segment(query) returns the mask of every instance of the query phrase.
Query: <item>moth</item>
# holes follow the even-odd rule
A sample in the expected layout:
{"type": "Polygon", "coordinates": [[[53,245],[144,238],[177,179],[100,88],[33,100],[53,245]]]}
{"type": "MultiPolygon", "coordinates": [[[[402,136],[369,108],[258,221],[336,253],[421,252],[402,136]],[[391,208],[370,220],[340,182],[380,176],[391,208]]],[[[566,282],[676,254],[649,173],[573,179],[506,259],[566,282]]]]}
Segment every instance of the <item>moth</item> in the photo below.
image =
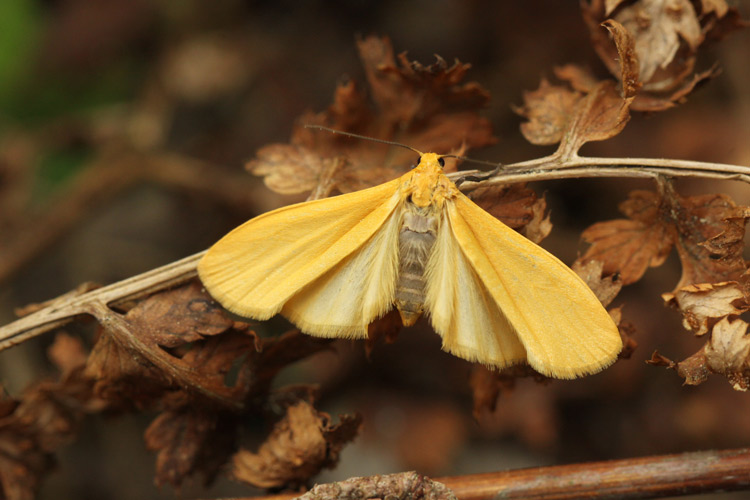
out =
{"type": "Polygon", "coordinates": [[[443,172],[444,158],[436,153],[422,153],[416,167],[399,178],[362,191],[291,205],[260,215],[230,232],[209,249],[198,265],[199,276],[209,293],[228,310],[241,316],[264,320],[280,313],[308,334],[321,337],[366,338],[369,323],[397,307],[404,325],[411,325],[425,313],[435,331],[442,337],[442,349],[457,356],[497,368],[526,362],[539,373],[556,378],[572,378],[597,372],[614,362],[623,345],[614,321],[582,279],[557,258],[490,215],[465,196],[443,172]]]}

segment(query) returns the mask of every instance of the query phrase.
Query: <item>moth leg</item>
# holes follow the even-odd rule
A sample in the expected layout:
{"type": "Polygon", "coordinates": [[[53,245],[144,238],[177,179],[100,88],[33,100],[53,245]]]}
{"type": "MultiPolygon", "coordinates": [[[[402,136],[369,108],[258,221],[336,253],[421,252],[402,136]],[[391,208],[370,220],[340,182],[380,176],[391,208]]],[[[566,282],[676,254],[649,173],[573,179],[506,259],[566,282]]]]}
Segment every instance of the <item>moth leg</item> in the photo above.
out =
{"type": "Polygon", "coordinates": [[[476,182],[481,182],[487,180],[495,175],[503,168],[503,164],[499,164],[496,168],[488,172],[477,175],[478,174],[462,176],[453,183],[458,187],[463,183],[467,181],[476,182]]]}

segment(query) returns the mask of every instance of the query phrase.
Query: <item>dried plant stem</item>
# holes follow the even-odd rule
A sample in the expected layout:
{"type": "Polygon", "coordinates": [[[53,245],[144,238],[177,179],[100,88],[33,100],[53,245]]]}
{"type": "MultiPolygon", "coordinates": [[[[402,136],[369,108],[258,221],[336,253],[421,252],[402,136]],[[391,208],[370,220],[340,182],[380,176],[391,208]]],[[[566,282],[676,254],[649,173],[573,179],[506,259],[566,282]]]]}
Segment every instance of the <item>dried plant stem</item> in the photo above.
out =
{"type": "MultiPolygon", "coordinates": [[[[559,155],[553,155],[529,161],[506,165],[503,169],[482,183],[484,185],[572,178],[611,177],[649,178],[666,177],[684,177],[742,181],[750,183],[750,167],[744,166],[673,159],[582,157],[576,156],[563,158],[559,155]]],[[[478,173],[479,171],[463,171],[447,175],[453,179],[478,173]]],[[[467,182],[465,187],[469,189],[467,182]]]]}
{"type": "MultiPolygon", "coordinates": [[[[750,448],[732,450],[697,452],[640,458],[522,469],[508,471],[452,477],[435,478],[435,482],[441,483],[451,490],[459,500],[528,499],[540,500],[607,499],[615,498],[624,499],[654,498],[721,491],[744,490],[750,489],[750,448]]],[[[310,493],[317,491],[369,492],[372,481],[368,478],[358,478],[335,484],[345,484],[346,488],[339,488],[328,485],[315,487],[310,493]],[[362,488],[357,488],[351,481],[360,481],[362,488]]],[[[290,500],[298,495],[289,494],[264,497],[253,497],[254,500],[290,500]]],[[[328,496],[340,500],[352,498],[371,498],[375,496],[328,496]]],[[[309,494],[301,498],[318,498],[309,494]]]]}
{"type": "MultiPolygon", "coordinates": [[[[625,158],[587,158],[575,156],[563,158],[558,154],[538,159],[509,165],[489,179],[482,181],[482,185],[553,179],[592,177],[635,177],[656,179],[662,177],[688,177],[709,178],[750,182],[750,167],[669,159],[625,158]]],[[[129,298],[141,296],[185,282],[196,276],[195,266],[203,253],[200,253],[176,262],[100,289],[72,296],[64,296],[38,311],[0,328],[0,351],[55,328],[90,310],[88,300],[107,305],[129,298]]],[[[203,182],[203,176],[195,175],[195,171],[177,168],[172,174],[166,175],[166,179],[181,179],[185,185],[212,184],[203,182]]],[[[162,157],[159,165],[151,165],[148,171],[158,171],[162,168],[174,168],[182,159],[162,157]]],[[[453,179],[479,173],[478,171],[464,171],[448,175],[453,179]]],[[[467,180],[460,188],[470,190],[480,184],[467,180]]],[[[196,171],[202,171],[203,167],[199,165],[196,171]]]]}
{"type": "Polygon", "coordinates": [[[196,266],[203,253],[199,253],[147,272],[110,285],[81,293],[69,293],[48,302],[40,309],[0,328],[0,351],[58,327],[70,321],[77,316],[88,314],[115,303],[140,297],[186,282],[196,276],[196,266]]]}

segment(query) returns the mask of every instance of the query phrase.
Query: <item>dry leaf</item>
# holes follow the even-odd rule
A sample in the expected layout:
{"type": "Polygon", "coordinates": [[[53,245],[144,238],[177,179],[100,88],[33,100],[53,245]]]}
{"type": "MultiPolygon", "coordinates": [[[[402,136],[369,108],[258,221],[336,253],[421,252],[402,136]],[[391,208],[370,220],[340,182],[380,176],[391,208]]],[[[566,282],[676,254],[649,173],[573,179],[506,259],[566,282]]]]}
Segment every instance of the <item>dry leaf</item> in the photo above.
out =
{"type": "Polygon", "coordinates": [[[623,343],[623,350],[618,354],[618,359],[629,359],[639,344],[634,338],[636,331],[635,326],[631,323],[623,319],[623,315],[622,312],[623,306],[619,306],[608,310],[611,317],[617,326],[623,343]]]}
{"type": "Polygon", "coordinates": [[[261,445],[257,454],[243,449],[234,454],[232,473],[237,480],[262,488],[271,488],[303,485],[324,468],[334,466],[338,461],[340,451],[344,444],[352,440],[357,434],[361,421],[360,416],[344,415],[340,417],[341,423],[332,426],[329,415],[317,411],[308,402],[300,402],[288,408],[287,413],[283,419],[277,423],[267,440],[261,445]]]}
{"type": "Polygon", "coordinates": [[[578,259],[573,264],[571,268],[582,278],[595,294],[605,308],[611,303],[623,287],[618,275],[611,274],[605,277],[602,275],[604,267],[603,263],[595,259],[584,260],[578,259]]]}
{"type": "MultiPolygon", "coordinates": [[[[317,189],[326,194],[334,186],[343,193],[373,186],[401,175],[416,161],[415,153],[402,148],[396,148],[304,128],[305,124],[320,125],[377,138],[398,141],[420,150],[447,153],[495,143],[489,122],[477,113],[488,103],[489,94],[476,83],[462,83],[470,66],[456,61],[451,67],[439,57],[434,65],[426,67],[408,60],[404,53],[395,58],[390,42],[386,38],[368,37],[358,42],[359,53],[365,69],[372,100],[352,81],[340,85],[336,91],[333,104],[323,113],[305,115],[298,120],[289,144],[273,144],[260,149],[247,168],[255,174],[265,176],[265,182],[273,190],[283,193],[296,193],[317,189]]],[[[446,161],[446,172],[455,169],[455,161],[446,161]]]]}
{"type": "Polygon", "coordinates": [[[618,60],[621,51],[616,52],[609,37],[601,27],[604,23],[619,22],[633,37],[634,57],[638,64],[639,78],[643,85],[630,109],[640,111],[659,111],[667,109],[680,102],[702,82],[715,76],[717,72],[715,68],[694,74],[697,53],[707,39],[718,39],[744,26],[736,8],[729,8],[723,0],[704,0],[700,6],[688,0],[640,0],[633,2],[605,0],[593,0],[582,4],[582,12],[598,55],[613,75],[622,80],[618,60]]]}
{"type": "Polygon", "coordinates": [[[748,357],[750,353],[750,338],[747,334],[748,324],[739,319],[730,322],[727,318],[723,318],[712,330],[711,339],[705,348],[705,356],[708,367],[714,372],[726,375],[735,390],[747,391],[750,386],[750,372],[748,365],[748,357]]]}
{"type": "Polygon", "coordinates": [[[516,379],[524,377],[533,377],[536,382],[547,383],[551,380],[538,373],[527,365],[515,365],[500,371],[492,370],[476,363],[472,368],[470,379],[470,385],[473,397],[473,416],[477,421],[484,412],[495,412],[499,395],[503,392],[508,392],[514,389],[516,379]]]}
{"type": "Polygon", "coordinates": [[[367,330],[367,336],[365,347],[365,351],[368,358],[370,357],[372,351],[377,343],[382,339],[388,344],[394,343],[397,339],[399,333],[403,326],[398,310],[394,308],[382,317],[377,319],[368,325],[367,330]]]}
{"type": "Polygon", "coordinates": [[[620,133],[629,120],[630,106],[640,86],[634,53],[632,38],[620,24],[610,21],[605,25],[613,34],[618,55],[618,60],[622,61],[620,75],[621,87],[619,91],[612,80],[596,81],[584,70],[572,65],[556,69],[557,78],[568,79],[573,91],[564,86],[552,86],[543,78],[537,91],[524,93],[524,105],[514,110],[528,120],[520,126],[525,138],[534,144],[545,145],[561,142],[557,153],[564,158],[574,157],[585,142],[606,140],[620,133]]]}
{"type": "Polygon", "coordinates": [[[597,223],[591,226],[582,233],[582,238],[591,245],[580,261],[584,263],[590,260],[596,260],[603,263],[603,275],[618,274],[623,285],[633,283],[642,277],[648,267],[656,267],[664,262],[673,244],[672,235],[665,224],[660,223],[660,200],[656,193],[644,191],[632,191],[628,200],[620,205],[620,210],[630,218],[597,223]]]}
{"type": "Polygon", "coordinates": [[[482,208],[510,227],[520,232],[530,240],[539,243],[551,232],[552,226],[546,207],[546,200],[542,197],[538,197],[535,192],[524,184],[513,184],[511,185],[478,187],[469,193],[469,197],[482,208]]]}
{"type": "Polygon", "coordinates": [[[217,412],[211,407],[204,409],[183,408],[177,411],[166,411],[159,415],[149,426],[144,435],[146,447],[151,451],[157,451],[156,472],[155,481],[158,487],[166,483],[179,487],[184,479],[199,472],[204,473],[206,485],[211,482],[234,450],[237,435],[235,429],[237,424],[236,417],[217,412]]]}
{"type": "Polygon", "coordinates": [[[737,280],[747,268],[741,254],[745,223],[750,214],[747,207],[738,207],[727,195],[705,195],[682,198],[667,184],[662,184],[663,195],[646,191],[633,191],[629,199],[621,204],[619,209],[630,218],[597,223],[585,230],[581,237],[592,245],[582,257],[583,262],[594,259],[604,262],[604,275],[619,273],[623,286],[637,281],[649,266],[654,267],[664,262],[672,246],[676,246],[682,265],[682,277],[675,289],[694,283],[715,282],[737,280]]]}
{"type": "Polygon", "coordinates": [[[534,91],[523,91],[524,106],[514,108],[515,112],[527,119],[520,127],[525,138],[534,145],[548,145],[555,144],[561,141],[583,96],[580,92],[573,91],[564,86],[553,85],[543,78],[538,89],[534,91]]]}
{"type": "MultiPolygon", "coordinates": [[[[222,308],[212,300],[197,282],[185,286],[153,295],[138,304],[123,316],[111,311],[104,322],[106,326],[88,359],[86,374],[96,381],[95,392],[115,404],[148,408],[164,390],[177,384],[193,392],[194,396],[206,397],[230,406],[240,406],[246,387],[241,384],[229,387],[225,382],[225,376],[238,358],[259,348],[258,339],[243,323],[234,323],[222,308]]],[[[242,377],[248,372],[246,366],[241,372],[242,377]]]]}
{"type": "Polygon", "coordinates": [[[49,352],[65,371],[60,380],[46,380],[39,382],[25,390],[18,400],[4,397],[0,401],[0,480],[3,498],[14,499],[33,499],[40,480],[55,465],[54,452],[74,438],[85,416],[90,413],[101,412],[107,405],[92,394],[93,381],[82,375],[80,344],[67,335],[58,335],[49,352]]]}
{"type": "Polygon", "coordinates": [[[747,298],[739,282],[724,282],[715,284],[705,283],[685,286],[678,289],[673,293],[666,293],[662,295],[667,305],[675,307],[683,313],[683,324],[687,330],[691,330],[697,335],[703,335],[710,331],[716,321],[727,316],[739,314],[750,309],[747,298]]]}

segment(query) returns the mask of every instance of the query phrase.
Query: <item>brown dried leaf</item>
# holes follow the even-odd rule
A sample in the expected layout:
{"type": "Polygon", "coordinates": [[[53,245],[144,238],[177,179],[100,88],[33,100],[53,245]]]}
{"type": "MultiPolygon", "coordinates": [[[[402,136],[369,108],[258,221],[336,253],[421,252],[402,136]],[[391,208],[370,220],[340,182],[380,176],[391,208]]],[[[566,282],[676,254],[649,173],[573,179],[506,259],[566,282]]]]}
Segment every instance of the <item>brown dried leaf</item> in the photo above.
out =
{"type": "Polygon", "coordinates": [[[631,109],[641,111],[659,111],[667,109],[679,103],[703,81],[716,75],[715,68],[693,75],[698,50],[708,39],[719,39],[731,32],[745,26],[736,8],[729,8],[723,0],[704,0],[699,7],[688,0],[641,0],[634,2],[624,2],[593,0],[588,3],[582,3],[582,13],[591,35],[594,46],[601,59],[613,75],[622,80],[618,63],[618,55],[609,38],[601,28],[602,23],[609,22],[608,17],[622,25],[634,38],[634,57],[638,62],[640,77],[643,87],[632,104],[631,109]]]}
{"type": "Polygon", "coordinates": [[[126,319],[134,329],[140,332],[144,340],[169,348],[196,341],[206,336],[217,335],[233,327],[233,321],[209,295],[203,291],[201,285],[195,282],[187,286],[155,295],[140,303],[126,314],[126,319]]]}
{"type": "Polygon", "coordinates": [[[514,111],[529,120],[521,125],[521,131],[526,139],[533,144],[540,145],[548,145],[555,144],[561,141],[583,96],[580,92],[572,91],[564,86],[551,85],[547,80],[543,78],[538,89],[534,91],[525,91],[523,95],[524,106],[514,108],[514,111]]]}
{"type": "Polygon", "coordinates": [[[573,64],[566,64],[568,65],[558,66],[553,69],[555,76],[559,79],[566,82],[575,90],[584,94],[591,92],[597,85],[599,81],[589,69],[573,64]]]}
{"type": "Polygon", "coordinates": [[[629,359],[639,344],[634,338],[636,331],[635,326],[631,323],[623,319],[623,315],[622,313],[623,305],[607,310],[616,325],[620,334],[623,345],[623,348],[619,354],[617,359],[629,359]]]}
{"type": "Polygon", "coordinates": [[[591,245],[584,255],[578,260],[584,263],[590,260],[596,260],[603,263],[603,275],[618,274],[622,285],[633,283],[642,277],[648,267],[656,267],[664,262],[673,244],[673,236],[668,227],[659,220],[660,202],[657,194],[645,191],[633,191],[630,195],[630,199],[620,205],[620,210],[631,218],[627,220],[622,219],[598,223],[591,226],[582,233],[582,238],[591,245]]]}
{"type": "Polygon", "coordinates": [[[68,375],[74,371],[84,367],[86,363],[88,355],[80,339],[63,332],[56,334],[53,344],[48,349],[47,353],[49,358],[64,375],[68,375]]]}
{"type": "Polygon", "coordinates": [[[198,472],[204,473],[206,484],[211,482],[234,450],[236,434],[236,419],[220,412],[189,408],[183,408],[179,410],[162,412],[149,426],[145,432],[144,438],[147,449],[157,452],[156,472],[155,481],[157,485],[170,484],[176,487],[180,486],[183,480],[198,472]]]}
{"type": "Polygon", "coordinates": [[[729,196],[721,194],[696,196],[683,198],[670,189],[666,193],[669,204],[671,218],[678,234],[677,249],[682,265],[682,277],[676,288],[695,283],[706,283],[739,280],[747,267],[742,255],[744,244],[745,227],[750,214],[750,207],[737,206],[729,196]]]}
{"type": "Polygon", "coordinates": [[[147,408],[160,396],[169,384],[168,379],[157,369],[143,357],[123,347],[111,336],[106,333],[101,333],[89,356],[85,370],[85,375],[95,381],[94,392],[97,396],[109,402],[114,407],[124,407],[147,408]]]}
{"type": "Polygon", "coordinates": [[[697,335],[703,335],[709,332],[718,319],[731,315],[736,315],[748,310],[750,306],[741,285],[736,282],[723,282],[714,284],[706,283],[686,286],[678,289],[673,293],[666,293],[662,295],[665,303],[680,310],[683,315],[683,324],[686,329],[691,330],[697,335]]]}
{"type": "Polygon", "coordinates": [[[288,408],[285,418],[278,422],[269,436],[256,453],[245,450],[238,451],[233,458],[232,473],[237,480],[262,488],[270,488],[302,485],[324,468],[333,466],[337,463],[341,448],[356,436],[362,419],[357,415],[344,415],[340,417],[341,423],[335,425],[331,424],[329,415],[317,411],[308,402],[300,402],[288,408]]]}
{"type": "Polygon", "coordinates": [[[699,352],[680,362],[675,364],[675,368],[679,376],[683,378],[686,385],[699,385],[707,380],[710,373],[704,353],[704,349],[701,349],[699,352]]]}
{"type": "Polygon", "coordinates": [[[676,289],[694,283],[708,283],[738,280],[746,268],[742,253],[745,223],[750,215],[746,207],[738,207],[727,195],[705,195],[682,198],[667,184],[662,184],[663,195],[645,191],[633,191],[629,199],[620,205],[620,210],[630,218],[597,223],[585,230],[581,237],[592,245],[582,257],[582,263],[594,258],[603,262],[605,276],[619,272],[623,285],[637,281],[649,266],[658,266],[665,260],[672,246],[676,246],[682,265],[683,273],[676,289]]]}
{"type": "Polygon", "coordinates": [[[521,125],[521,131],[529,142],[540,145],[560,143],[558,151],[564,157],[574,156],[585,142],[606,140],[618,134],[624,127],[629,119],[629,107],[634,97],[624,98],[617,92],[614,81],[600,81],[585,95],[562,86],[553,86],[543,79],[538,90],[524,93],[524,105],[514,110],[529,120],[521,125]]]}
{"type": "MultiPolygon", "coordinates": [[[[388,38],[367,37],[357,43],[371,92],[372,101],[351,81],[339,86],[336,91],[333,104],[323,113],[303,115],[295,127],[289,144],[273,144],[260,149],[256,158],[246,166],[253,174],[265,176],[265,182],[273,190],[283,193],[300,193],[325,185],[321,191],[326,193],[333,185],[342,193],[370,187],[403,174],[416,160],[414,153],[402,148],[392,148],[366,141],[353,139],[304,128],[303,125],[324,125],[335,129],[403,143],[422,151],[456,152],[462,148],[481,147],[495,142],[489,122],[477,114],[487,103],[490,95],[475,82],[462,83],[470,66],[457,62],[450,66],[438,56],[437,63],[426,67],[408,60],[405,54],[395,57],[388,38]]],[[[446,162],[446,172],[455,167],[455,162],[446,162]]]]}
{"type": "Polygon", "coordinates": [[[735,390],[747,391],[750,386],[750,368],[748,364],[750,353],[750,338],[747,334],[748,324],[739,319],[730,322],[727,318],[722,318],[713,329],[710,342],[706,345],[704,350],[706,362],[709,368],[716,373],[725,374],[735,390]]]}
{"type": "Polygon", "coordinates": [[[107,326],[89,356],[86,374],[96,380],[95,393],[115,404],[132,405],[147,407],[167,389],[177,384],[197,395],[235,406],[240,404],[246,387],[225,385],[225,376],[237,359],[259,347],[258,338],[241,323],[234,323],[196,282],[182,287],[150,296],[122,316],[109,311],[105,318],[97,318],[107,326]]]}
{"type": "MultiPolygon", "coordinates": [[[[62,365],[71,369],[58,380],[44,380],[28,388],[18,400],[4,397],[0,402],[0,482],[2,489],[2,498],[33,499],[40,480],[54,466],[54,452],[74,438],[82,421],[87,414],[101,411],[107,406],[92,394],[93,381],[82,375],[80,367],[74,369],[67,359],[62,365]]],[[[70,338],[64,335],[57,338],[50,351],[75,360],[79,355],[70,353],[77,350],[70,338]]]]}
{"type": "Polygon", "coordinates": [[[373,349],[381,339],[385,341],[385,343],[390,344],[394,343],[397,339],[399,333],[403,326],[400,316],[398,311],[394,308],[382,317],[377,319],[368,325],[367,330],[367,336],[365,347],[366,355],[369,358],[373,349]]]}
{"type": "Polygon", "coordinates": [[[552,226],[549,216],[546,210],[546,200],[542,197],[538,197],[535,192],[524,184],[514,184],[510,185],[478,187],[469,194],[470,198],[481,207],[511,228],[517,230],[536,243],[540,242],[551,232],[552,226]]]}
{"type": "Polygon", "coordinates": [[[478,420],[483,413],[487,412],[491,413],[495,411],[499,395],[504,392],[508,392],[514,389],[516,378],[531,377],[538,383],[548,383],[550,379],[540,374],[527,365],[515,365],[499,371],[492,370],[476,363],[472,368],[470,379],[470,385],[473,397],[473,417],[478,420]]]}
{"type": "Polygon", "coordinates": [[[605,277],[602,276],[604,265],[602,262],[595,259],[584,260],[578,258],[571,267],[586,283],[606,308],[619,293],[622,287],[622,283],[616,276],[611,274],[605,277]]]}
{"type": "Polygon", "coordinates": [[[565,136],[561,142],[560,150],[565,158],[577,153],[581,146],[587,142],[606,140],[620,133],[630,119],[629,109],[634,96],[624,98],[620,95],[612,81],[602,81],[583,99],[579,102],[576,108],[576,113],[566,132],[565,136]]]}

